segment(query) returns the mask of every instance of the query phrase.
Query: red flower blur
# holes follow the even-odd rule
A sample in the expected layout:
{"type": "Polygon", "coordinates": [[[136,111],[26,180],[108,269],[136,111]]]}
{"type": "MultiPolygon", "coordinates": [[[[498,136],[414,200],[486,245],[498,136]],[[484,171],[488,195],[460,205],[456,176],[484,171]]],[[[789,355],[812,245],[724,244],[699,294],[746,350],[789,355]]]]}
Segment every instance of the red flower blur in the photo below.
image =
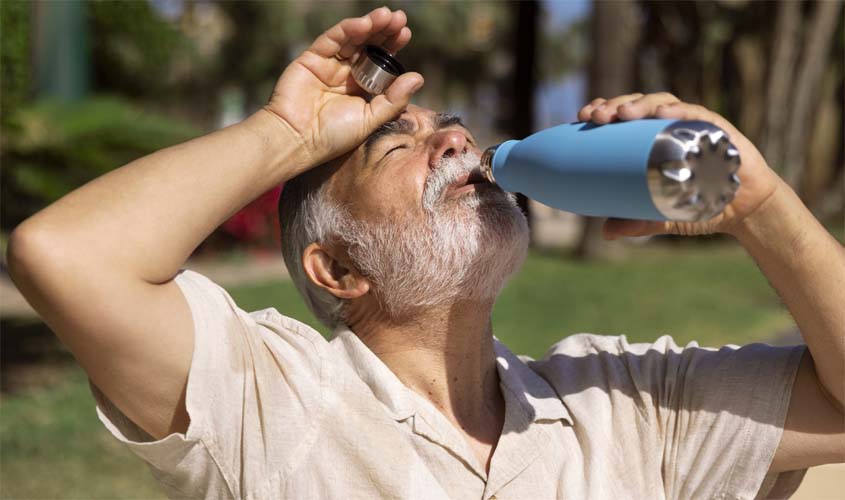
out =
{"type": "Polygon", "coordinates": [[[265,248],[270,247],[280,249],[280,232],[278,224],[277,207],[279,197],[282,189],[282,184],[266,192],[236,213],[222,225],[222,229],[244,246],[252,248],[265,248]]]}

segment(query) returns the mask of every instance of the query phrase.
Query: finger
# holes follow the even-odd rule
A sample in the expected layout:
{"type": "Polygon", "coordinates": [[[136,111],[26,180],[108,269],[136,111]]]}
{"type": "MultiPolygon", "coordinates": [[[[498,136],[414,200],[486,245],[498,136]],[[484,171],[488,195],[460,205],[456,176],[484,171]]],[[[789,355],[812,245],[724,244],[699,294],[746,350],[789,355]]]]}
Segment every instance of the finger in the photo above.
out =
{"type": "Polygon", "coordinates": [[[595,98],[588,104],[583,107],[579,111],[577,116],[579,121],[589,121],[592,111],[597,107],[607,101],[603,98],[595,98]]]}
{"type": "Polygon", "coordinates": [[[390,53],[394,55],[404,48],[410,41],[412,36],[411,30],[406,26],[401,29],[398,33],[389,38],[384,42],[383,47],[390,53]]]}
{"type": "Polygon", "coordinates": [[[349,47],[354,47],[360,44],[369,36],[372,26],[372,20],[367,16],[362,17],[345,19],[327,30],[314,41],[309,50],[322,57],[328,58],[337,55],[344,57],[349,57],[354,50],[350,52],[349,47]]]}
{"type": "Polygon", "coordinates": [[[618,109],[618,115],[621,120],[631,120],[654,116],[658,107],[664,105],[680,102],[678,98],[671,94],[666,92],[660,92],[646,95],[632,101],[622,104],[618,109]]]}
{"type": "Polygon", "coordinates": [[[399,10],[392,13],[386,26],[378,32],[375,31],[375,24],[374,27],[374,35],[371,36],[367,43],[382,46],[385,42],[385,41],[399,33],[407,24],[407,17],[403,11],[399,10]]]}
{"type": "Polygon", "coordinates": [[[393,20],[393,12],[387,7],[378,7],[366,15],[372,20],[372,26],[368,41],[386,29],[387,29],[393,20]]]}
{"type": "Polygon", "coordinates": [[[658,118],[688,120],[696,120],[709,121],[724,130],[731,138],[736,139],[742,136],[733,125],[720,115],[700,105],[678,102],[676,103],[664,104],[657,107],[655,114],[658,118]]]}
{"type": "Polygon", "coordinates": [[[375,130],[379,126],[400,114],[405,109],[414,93],[418,91],[422,86],[424,82],[422,77],[419,73],[411,72],[399,76],[387,89],[384,94],[376,95],[368,105],[370,113],[370,119],[368,125],[369,131],[375,130]]]}
{"type": "Polygon", "coordinates": [[[623,104],[637,99],[643,96],[642,92],[615,97],[596,107],[590,114],[590,120],[598,124],[608,123],[617,119],[618,119],[618,107],[623,104]]]}
{"type": "Polygon", "coordinates": [[[671,232],[671,222],[635,220],[614,218],[608,218],[602,229],[602,234],[605,239],[612,240],[624,237],[633,237],[667,233],[671,232]]]}

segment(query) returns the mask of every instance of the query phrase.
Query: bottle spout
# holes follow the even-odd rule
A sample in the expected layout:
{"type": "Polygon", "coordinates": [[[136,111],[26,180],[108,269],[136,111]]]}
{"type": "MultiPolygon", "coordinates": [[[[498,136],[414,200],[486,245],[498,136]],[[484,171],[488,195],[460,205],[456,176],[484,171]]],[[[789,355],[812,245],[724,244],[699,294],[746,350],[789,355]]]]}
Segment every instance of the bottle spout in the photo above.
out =
{"type": "Polygon", "coordinates": [[[480,162],[480,171],[487,181],[495,184],[495,180],[493,174],[493,160],[496,150],[499,148],[500,144],[498,144],[487,148],[482,154],[480,162]]]}

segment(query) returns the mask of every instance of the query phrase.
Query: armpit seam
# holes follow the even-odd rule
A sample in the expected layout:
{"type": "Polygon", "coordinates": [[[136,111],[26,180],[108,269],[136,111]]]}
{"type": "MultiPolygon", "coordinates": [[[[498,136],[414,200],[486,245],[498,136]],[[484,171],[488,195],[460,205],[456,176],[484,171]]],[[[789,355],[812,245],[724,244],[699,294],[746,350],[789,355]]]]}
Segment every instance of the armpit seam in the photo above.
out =
{"type": "Polygon", "coordinates": [[[234,494],[234,479],[229,476],[225,467],[222,467],[220,461],[215,453],[216,450],[219,453],[215,436],[209,432],[206,432],[199,440],[206,452],[209,456],[223,479],[229,492],[230,498],[240,498],[240,496],[234,494]]]}
{"type": "MultiPolygon", "coordinates": [[[[789,360],[792,361],[790,373],[784,374],[784,380],[786,389],[783,394],[783,398],[780,403],[781,407],[786,407],[786,411],[783,412],[783,419],[780,423],[779,428],[782,436],[784,423],[787,415],[789,403],[791,398],[794,385],[803,356],[808,352],[805,345],[799,355],[795,354],[799,349],[795,349],[789,356],[789,360]],[[797,356],[797,360],[792,359],[797,356]]],[[[729,476],[718,493],[717,498],[738,498],[734,496],[729,496],[730,491],[736,490],[735,479],[737,468],[737,461],[734,461],[729,476]]],[[[744,422],[743,439],[743,449],[747,449],[750,444],[751,432],[750,417],[746,417],[744,422]]],[[[777,451],[777,447],[772,452],[771,459],[777,451]]],[[[758,487],[762,486],[766,474],[758,487]]]]}

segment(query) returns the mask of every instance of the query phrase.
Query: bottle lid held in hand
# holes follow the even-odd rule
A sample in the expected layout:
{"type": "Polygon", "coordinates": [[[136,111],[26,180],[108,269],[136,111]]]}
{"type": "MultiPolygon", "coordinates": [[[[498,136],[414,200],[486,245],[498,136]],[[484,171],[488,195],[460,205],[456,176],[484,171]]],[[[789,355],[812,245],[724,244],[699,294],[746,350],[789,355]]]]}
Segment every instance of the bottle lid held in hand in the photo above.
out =
{"type": "Polygon", "coordinates": [[[362,51],[358,59],[352,67],[352,75],[356,83],[364,90],[372,95],[382,94],[399,75],[405,73],[405,68],[395,58],[382,48],[368,44],[362,51]]]}

